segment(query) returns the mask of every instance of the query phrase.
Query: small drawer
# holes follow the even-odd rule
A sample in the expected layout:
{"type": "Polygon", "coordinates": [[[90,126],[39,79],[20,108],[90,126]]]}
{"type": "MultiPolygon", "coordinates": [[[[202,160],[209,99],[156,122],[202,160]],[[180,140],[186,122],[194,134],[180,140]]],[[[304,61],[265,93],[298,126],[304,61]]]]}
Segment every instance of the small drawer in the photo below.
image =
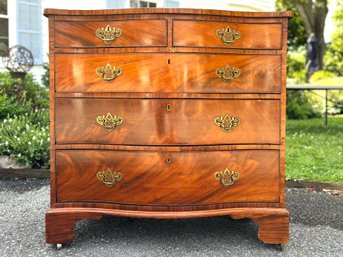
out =
{"type": "Polygon", "coordinates": [[[56,92],[154,92],[209,93],[281,93],[281,55],[250,55],[216,54],[151,54],[143,53],[141,54],[56,54],[55,74],[56,92]]]}
{"type": "Polygon", "coordinates": [[[186,100],[176,99],[163,100],[159,99],[109,99],[55,98],[55,132],[57,144],[75,144],[89,143],[96,144],[151,145],[200,145],[251,144],[280,144],[280,100],[204,100],[190,99],[186,100]]]}
{"type": "Polygon", "coordinates": [[[167,24],[166,20],[132,20],[130,21],[118,21],[84,22],[73,22],[55,21],[55,47],[146,47],[167,46],[167,24]]]}
{"type": "Polygon", "coordinates": [[[232,203],[239,202],[278,202],[279,154],[278,150],[255,150],[191,152],[166,152],[116,151],[74,150],[56,151],[57,202],[87,202],[150,205],[163,205],[232,203]]]}
{"type": "Polygon", "coordinates": [[[258,23],[254,24],[242,23],[199,21],[177,20],[173,20],[173,46],[180,47],[203,47],[230,48],[253,49],[281,49],[282,35],[281,37],[282,27],[281,23],[270,23],[266,24],[258,23]]]}

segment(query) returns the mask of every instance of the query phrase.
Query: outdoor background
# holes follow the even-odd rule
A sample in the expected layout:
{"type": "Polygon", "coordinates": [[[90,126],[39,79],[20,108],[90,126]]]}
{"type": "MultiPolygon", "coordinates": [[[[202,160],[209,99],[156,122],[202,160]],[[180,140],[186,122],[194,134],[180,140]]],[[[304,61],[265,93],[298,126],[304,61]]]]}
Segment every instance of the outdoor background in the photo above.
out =
{"type": "MultiPolygon", "coordinates": [[[[34,66],[23,79],[13,77],[0,59],[0,170],[11,167],[22,168],[49,168],[49,99],[48,38],[47,19],[42,14],[44,8],[93,9],[145,7],[199,8],[250,11],[282,11],[289,10],[294,12],[294,16],[289,25],[288,79],[286,84],[303,86],[308,85],[343,86],[343,0],[279,0],[275,1],[265,0],[193,0],[151,0],[147,1],[133,0],[18,0],[0,0],[0,54],[5,62],[8,55],[8,49],[16,45],[23,45],[32,52],[34,66]],[[307,41],[312,33],[315,37],[315,41],[311,40],[315,47],[315,54],[309,50],[307,41]]],[[[327,97],[328,123],[325,127],[324,117],[325,111],[325,90],[287,90],[287,139],[286,176],[288,180],[300,180],[343,183],[343,90],[329,90],[327,97]]]]}

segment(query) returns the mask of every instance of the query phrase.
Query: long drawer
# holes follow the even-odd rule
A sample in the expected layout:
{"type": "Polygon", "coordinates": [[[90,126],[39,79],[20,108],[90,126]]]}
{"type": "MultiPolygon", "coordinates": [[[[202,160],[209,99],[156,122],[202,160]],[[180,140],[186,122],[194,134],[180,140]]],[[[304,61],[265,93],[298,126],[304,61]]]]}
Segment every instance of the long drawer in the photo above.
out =
{"type": "Polygon", "coordinates": [[[155,20],[106,21],[94,21],[88,22],[76,21],[72,22],[56,21],[55,24],[55,47],[144,47],[167,46],[167,24],[166,20],[155,20]]]}
{"type": "Polygon", "coordinates": [[[139,204],[152,204],[156,205],[177,204],[205,204],[239,202],[278,202],[279,152],[275,150],[257,150],[194,152],[158,152],[120,151],[62,150],[56,152],[56,158],[57,202],[63,202],[74,201],[83,202],[139,204]]]}
{"type": "Polygon", "coordinates": [[[280,93],[281,87],[281,55],[240,55],[218,54],[154,54],[142,53],[139,54],[55,54],[55,86],[56,92],[173,92],[196,93],[266,93],[280,93]]]}
{"type": "Polygon", "coordinates": [[[221,144],[280,144],[280,130],[279,126],[280,114],[280,100],[248,100],[244,99],[226,100],[174,99],[108,99],[74,98],[56,98],[55,105],[55,126],[56,144],[79,143],[117,144],[134,145],[198,145],[221,144]]]}
{"type": "Polygon", "coordinates": [[[228,48],[255,49],[281,49],[282,35],[281,37],[282,29],[281,23],[271,23],[267,24],[259,23],[248,23],[226,22],[204,21],[173,20],[173,46],[194,47],[205,47],[228,48]]]}

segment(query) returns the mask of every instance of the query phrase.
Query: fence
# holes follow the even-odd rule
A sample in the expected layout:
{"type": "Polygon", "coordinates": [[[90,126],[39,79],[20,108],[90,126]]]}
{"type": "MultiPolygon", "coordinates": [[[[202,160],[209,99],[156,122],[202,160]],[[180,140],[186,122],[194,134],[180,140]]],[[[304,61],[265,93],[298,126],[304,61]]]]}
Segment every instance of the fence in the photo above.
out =
{"type": "Polygon", "coordinates": [[[287,85],[286,89],[289,90],[325,90],[325,127],[329,126],[328,125],[328,91],[331,90],[343,90],[343,86],[329,86],[311,85],[287,85]]]}

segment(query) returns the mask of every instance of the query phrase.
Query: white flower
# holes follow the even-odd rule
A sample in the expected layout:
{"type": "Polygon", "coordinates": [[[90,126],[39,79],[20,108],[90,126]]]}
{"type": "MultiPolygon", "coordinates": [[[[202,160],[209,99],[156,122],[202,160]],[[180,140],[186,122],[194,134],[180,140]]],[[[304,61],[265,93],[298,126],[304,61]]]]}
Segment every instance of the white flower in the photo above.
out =
{"type": "Polygon", "coordinates": [[[28,145],[31,145],[31,142],[29,140],[28,145]]]}

